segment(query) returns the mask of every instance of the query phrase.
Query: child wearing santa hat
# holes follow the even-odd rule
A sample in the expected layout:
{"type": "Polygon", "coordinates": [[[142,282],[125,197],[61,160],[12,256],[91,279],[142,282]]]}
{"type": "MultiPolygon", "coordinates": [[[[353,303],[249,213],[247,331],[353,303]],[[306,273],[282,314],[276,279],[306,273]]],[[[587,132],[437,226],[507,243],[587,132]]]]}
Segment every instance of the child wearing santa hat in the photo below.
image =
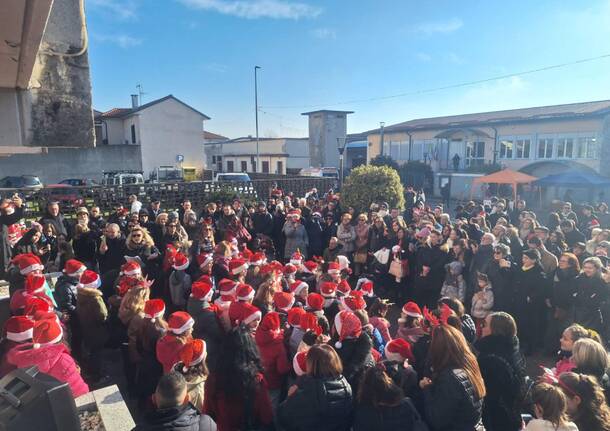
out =
{"type": "Polygon", "coordinates": [[[90,270],[86,270],[81,274],[77,288],[77,303],[76,312],[80,327],[80,332],[82,336],[83,358],[86,364],[87,372],[93,382],[96,382],[103,378],[102,371],[101,353],[109,336],[106,323],[108,317],[108,313],[100,288],[101,284],[101,280],[99,276],[96,272],[90,270]]]}
{"type": "Polygon", "coordinates": [[[415,302],[409,301],[401,308],[401,316],[398,320],[398,329],[395,338],[401,338],[413,345],[425,334],[423,327],[423,315],[419,306],[415,302]]]}
{"type": "Polygon", "coordinates": [[[27,368],[36,365],[41,373],[47,374],[62,382],[68,383],[74,397],[78,397],[90,391],[80,374],[78,366],[63,343],[63,331],[57,319],[46,319],[35,322],[32,331],[32,342],[20,344],[8,352],[8,362],[18,368],[27,368]]]}
{"type": "Polygon", "coordinates": [[[204,400],[204,385],[209,373],[206,362],[207,358],[207,343],[201,339],[192,339],[182,346],[178,355],[180,360],[174,365],[174,371],[183,375],[187,383],[187,392],[189,401],[199,412],[203,412],[204,400]]]}
{"type": "Polygon", "coordinates": [[[171,273],[169,279],[169,289],[172,303],[175,309],[184,310],[186,306],[192,283],[190,275],[186,271],[188,268],[190,263],[188,257],[179,251],[174,258],[174,262],[172,266],[173,271],[171,273]]]}
{"type": "Polygon", "coordinates": [[[55,283],[53,294],[57,304],[57,309],[73,320],[76,316],[76,308],[77,286],[80,276],[87,268],[83,263],[75,259],[67,260],[62,272],[55,283]]]}
{"type": "Polygon", "coordinates": [[[192,333],[194,321],[190,315],[183,311],[177,311],[170,315],[168,321],[168,330],[166,334],[158,340],[156,347],[156,354],[157,360],[162,364],[164,374],[170,372],[175,364],[179,361],[179,352],[183,345],[192,340],[192,333]]]}
{"type": "Polygon", "coordinates": [[[11,371],[17,367],[7,361],[7,353],[16,346],[26,343],[31,342],[33,334],[34,320],[26,316],[11,316],[5,323],[0,341],[0,379],[11,371]]]}

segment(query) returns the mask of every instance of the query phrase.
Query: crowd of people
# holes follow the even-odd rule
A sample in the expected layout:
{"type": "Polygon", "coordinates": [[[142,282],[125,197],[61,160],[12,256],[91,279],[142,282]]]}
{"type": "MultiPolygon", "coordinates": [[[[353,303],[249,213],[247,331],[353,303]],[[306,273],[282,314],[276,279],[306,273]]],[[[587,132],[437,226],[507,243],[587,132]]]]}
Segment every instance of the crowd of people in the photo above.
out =
{"type": "Polygon", "coordinates": [[[69,385],[75,397],[112,382],[104,359],[110,350],[121,351],[126,396],[137,413],[138,430],[402,430],[469,431],[610,430],[608,355],[605,347],[610,339],[610,216],[607,205],[592,206],[558,202],[545,212],[531,210],[522,199],[514,203],[494,197],[487,207],[470,201],[455,208],[452,217],[443,205],[430,206],[423,195],[407,187],[405,210],[375,201],[363,212],[341,206],[340,196],[330,191],[322,195],[314,189],[301,198],[274,187],[266,201],[246,204],[237,198],[230,202],[211,202],[198,209],[185,199],[178,210],[164,210],[153,196],[146,207],[136,195],[104,217],[99,207],[78,208],[72,218],[62,213],[58,202],[49,202],[42,218],[25,226],[24,202],[17,196],[1,201],[0,277],[10,282],[10,317],[4,326],[0,348],[0,376],[31,365],[69,385]],[[552,365],[529,376],[525,359],[535,354],[555,358],[552,365]],[[62,273],[52,282],[48,274],[62,273]]]}

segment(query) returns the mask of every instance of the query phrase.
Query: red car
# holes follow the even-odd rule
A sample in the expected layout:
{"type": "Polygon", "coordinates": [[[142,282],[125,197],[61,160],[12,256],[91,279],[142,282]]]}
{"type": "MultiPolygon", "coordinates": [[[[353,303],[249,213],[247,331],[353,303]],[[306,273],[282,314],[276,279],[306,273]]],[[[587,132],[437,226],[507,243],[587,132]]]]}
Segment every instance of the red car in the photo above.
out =
{"type": "Polygon", "coordinates": [[[77,208],[83,206],[85,201],[82,195],[78,189],[70,185],[64,184],[50,184],[45,187],[45,194],[48,201],[57,201],[63,209],[70,208],[77,208]]]}

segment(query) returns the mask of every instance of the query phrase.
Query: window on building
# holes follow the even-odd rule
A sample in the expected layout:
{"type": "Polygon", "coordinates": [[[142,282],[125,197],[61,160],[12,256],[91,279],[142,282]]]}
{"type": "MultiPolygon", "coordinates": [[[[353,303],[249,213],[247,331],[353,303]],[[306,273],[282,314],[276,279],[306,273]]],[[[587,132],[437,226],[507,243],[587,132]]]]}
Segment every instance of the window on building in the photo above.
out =
{"type": "Polygon", "coordinates": [[[549,158],[553,158],[553,150],[554,140],[551,138],[538,139],[538,158],[542,159],[549,158]]]}
{"type": "Polygon", "coordinates": [[[515,151],[515,158],[522,159],[528,159],[530,156],[530,149],[531,143],[530,139],[518,139],[516,140],[515,151]]]}
{"type": "Polygon", "coordinates": [[[573,156],[574,138],[559,138],[557,144],[557,158],[572,158],[573,156]]]}
{"type": "Polygon", "coordinates": [[[596,138],[592,137],[578,137],[577,155],[574,157],[581,158],[595,158],[597,154],[597,142],[596,138]]]}
{"type": "Polygon", "coordinates": [[[216,157],[214,154],[212,157],[212,163],[214,163],[215,165],[216,161],[216,157]]]}
{"type": "Polygon", "coordinates": [[[131,140],[132,144],[135,144],[137,142],[136,139],[136,130],[135,125],[132,124],[131,127],[131,140]]]}
{"type": "Polygon", "coordinates": [[[512,159],[513,157],[513,140],[511,139],[502,139],[500,142],[500,149],[499,158],[502,159],[512,159]]]}
{"type": "Polygon", "coordinates": [[[390,141],[389,144],[390,151],[389,154],[393,160],[401,160],[400,149],[400,142],[394,142],[390,141]]]}
{"type": "Polygon", "coordinates": [[[284,173],[283,162],[281,161],[277,161],[277,174],[282,174],[284,173]]]}
{"type": "Polygon", "coordinates": [[[227,172],[234,172],[234,162],[232,161],[227,161],[227,172]]]}
{"type": "Polygon", "coordinates": [[[481,141],[474,142],[466,142],[466,166],[480,166],[485,164],[485,160],[484,156],[485,150],[485,143],[481,141]]]}
{"type": "Polygon", "coordinates": [[[269,173],[269,162],[267,161],[263,161],[262,164],[262,172],[265,173],[269,173]]]}
{"type": "Polygon", "coordinates": [[[240,162],[241,164],[241,172],[247,172],[247,161],[242,161],[240,162]]]}

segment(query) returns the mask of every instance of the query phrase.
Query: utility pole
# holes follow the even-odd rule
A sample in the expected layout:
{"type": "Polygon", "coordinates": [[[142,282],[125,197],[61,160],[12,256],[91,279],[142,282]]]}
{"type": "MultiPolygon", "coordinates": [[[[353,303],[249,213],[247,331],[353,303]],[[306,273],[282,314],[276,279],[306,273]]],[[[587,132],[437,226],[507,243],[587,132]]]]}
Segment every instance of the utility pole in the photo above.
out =
{"type": "Polygon", "coordinates": [[[256,65],[254,68],[255,92],[255,111],[256,133],[256,167],[255,172],[259,172],[260,167],[259,156],[259,135],[258,112],[258,105],[257,72],[258,69],[262,68],[256,65]]]}
{"type": "Polygon", "coordinates": [[[383,157],[384,154],[384,132],[385,122],[380,122],[380,152],[383,157]]]}

